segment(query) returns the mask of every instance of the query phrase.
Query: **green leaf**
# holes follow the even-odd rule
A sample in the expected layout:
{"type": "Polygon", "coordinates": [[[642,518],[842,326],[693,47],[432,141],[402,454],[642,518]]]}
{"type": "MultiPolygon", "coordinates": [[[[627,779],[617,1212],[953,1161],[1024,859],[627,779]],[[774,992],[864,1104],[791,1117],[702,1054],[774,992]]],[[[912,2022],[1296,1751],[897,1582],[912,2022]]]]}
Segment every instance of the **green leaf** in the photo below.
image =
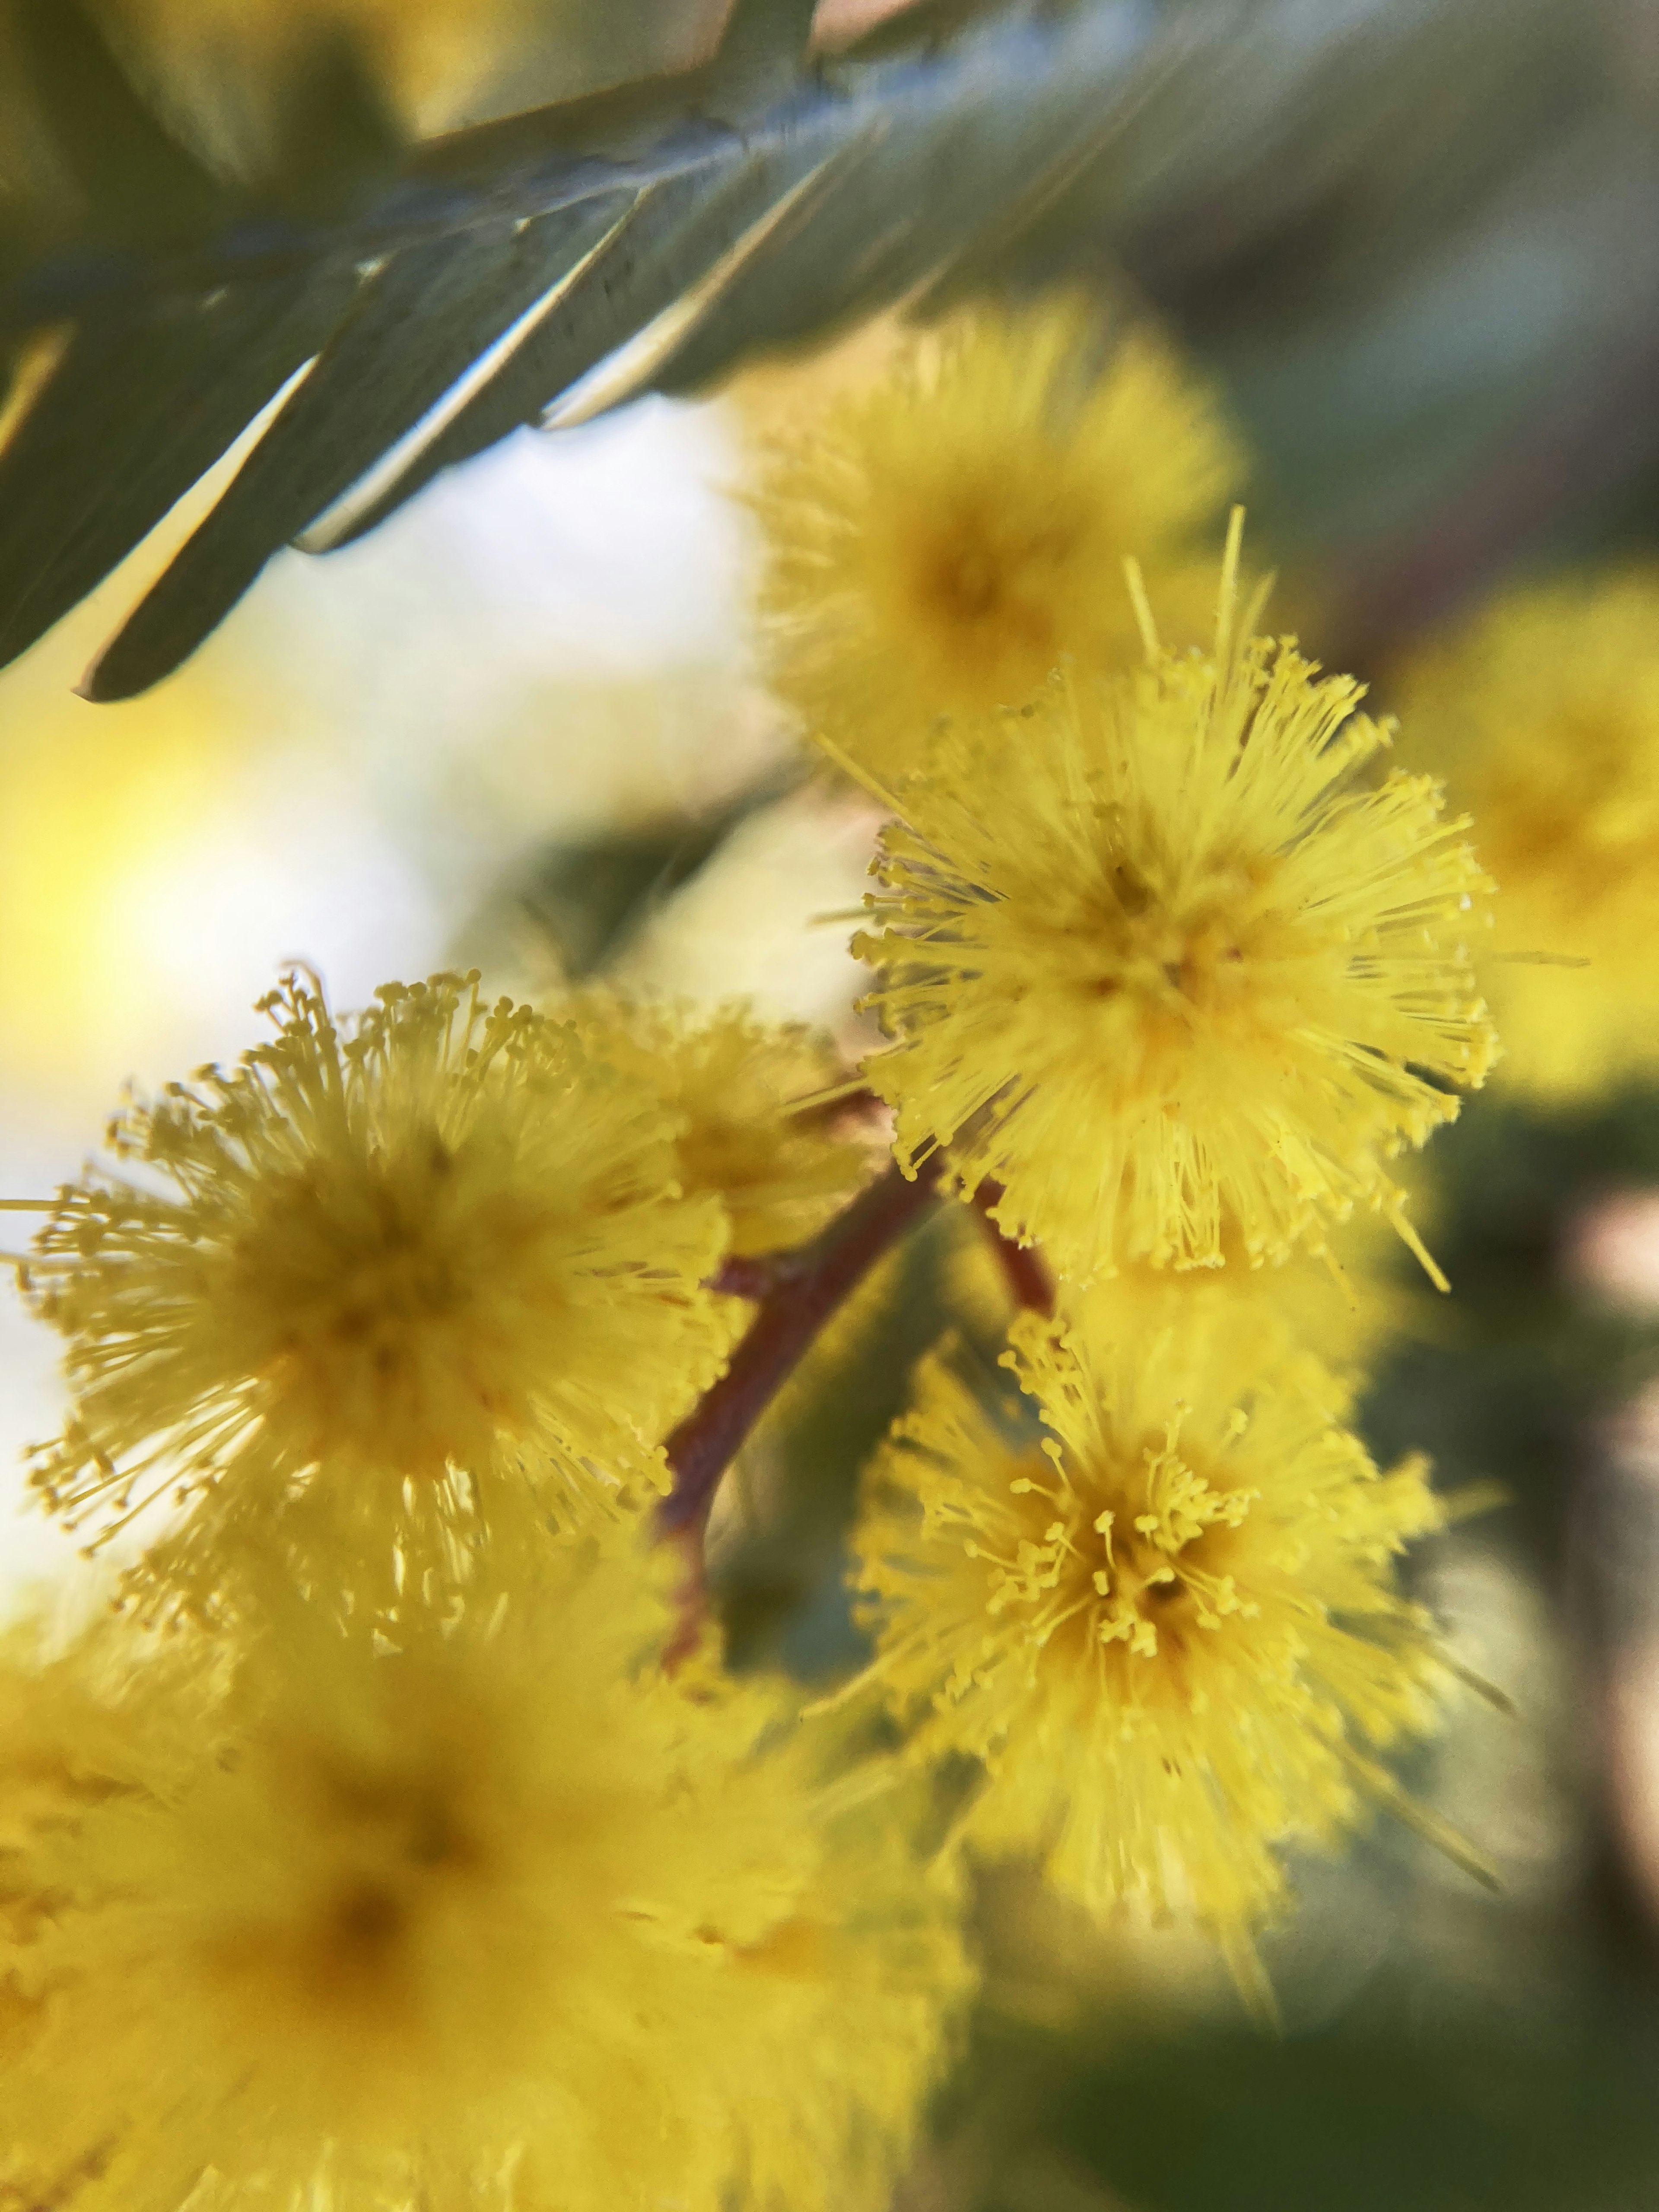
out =
{"type": "Polygon", "coordinates": [[[273,554],[341,495],[378,457],[421,421],[484,348],[574,264],[616,217],[616,202],[609,201],[524,226],[502,225],[466,239],[441,238],[395,257],[368,280],[353,309],[205,520],[88,675],[88,695],[100,700],[129,696],[168,674],[234,606],[273,554]]]}
{"type": "Polygon", "coordinates": [[[282,282],[224,289],[202,301],[163,304],[139,317],[88,318],[73,334],[58,364],[0,454],[0,662],[21,654],[115,568],[213,464],[321,342],[356,287],[355,270],[296,270],[282,282]]]}
{"type": "MultiPolygon", "coordinates": [[[[644,390],[704,382],[743,355],[913,294],[983,232],[1006,232],[1056,169],[1117,126],[1112,98],[1149,40],[1150,18],[1127,0],[1096,0],[1054,15],[1008,7],[999,20],[966,29],[949,9],[883,59],[803,69],[806,0],[744,0],[720,54],[702,70],[462,132],[410,155],[398,175],[308,228],[276,193],[268,210],[172,257],[49,263],[0,304],[0,326],[52,319],[77,299],[84,326],[4,462],[4,486],[21,503],[11,571],[0,575],[0,641],[15,652],[86,590],[254,414],[295,364],[292,344],[270,339],[319,294],[328,307],[307,337],[321,355],[206,520],[88,673],[88,696],[125,698],[167,676],[222,619],[278,548],[298,537],[323,551],[369,531],[428,482],[583,387],[568,420],[644,390]],[[85,485],[97,482],[109,520],[89,520],[85,485]],[[52,514],[58,471],[70,485],[67,524],[52,514]],[[188,429],[176,437],[168,417],[171,379],[188,429]],[[261,285],[276,303],[264,319],[251,303],[261,285]],[[240,349],[227,297],[248,320],[240,349]],[[18,574],[40,544],[39,574],[18,574]]],[[[388,144],[348,48],[313,78],[322,167],[342,154],[319,205],[379,168],[388,144]]]]}
{"type": "MultiPolygon", "coordinates": [[[[80,201],[80,234],[88,240],[119,246],[204,234],[227,216],[230,198],[220,184],[171,137],[140,97],[81,0],[17,0],[14,25],[15,54],[28,98],[57,166],[80,201]]],[[[52,227],[62,228],[63,212],[58,210],[52,227]]]]}
{"type": "Polygon", "coordinates": [[[351,542],[378,526],[443,469],[471,458],[521,424],[535,422],[585,375],[684,296],[753,225],[759,223],[816,166],[822,149],[805,135],[780,150],[737,149],[718,164],[645,187],[629,216],[512,356],[383,493],[364,503],[348,527],[331,538],[329,548],[351,542]]]}
{"type": "Polygon", "coordinates": [[[519,898],[521,909],[550,939],[565,974],[574,981],[587,977],[615,958],[666,901],[702,868],[758,802],[747,793],[741,800],[711,818],[669,822],[657,829],[616,835],[554,848],[544,854],[519,898]]]}

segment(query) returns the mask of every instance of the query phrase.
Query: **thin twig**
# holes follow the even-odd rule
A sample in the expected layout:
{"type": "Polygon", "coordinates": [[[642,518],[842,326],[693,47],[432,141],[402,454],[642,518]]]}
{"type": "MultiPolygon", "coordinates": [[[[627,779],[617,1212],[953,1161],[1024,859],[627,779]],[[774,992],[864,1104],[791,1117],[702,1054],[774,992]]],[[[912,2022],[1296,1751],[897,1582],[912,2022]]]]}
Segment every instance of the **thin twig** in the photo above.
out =
{"type": "Polygon", "coordinates": [[[1018,1307],[1052,1318],[1055,1309],[1055,1284],[1049,1267],[1035,1246],[1020,1243],[1006,1234],[992,1218],[990,1209],[1002,1199],[1003,1187],[988,1178],[975,1191],[974,1203],[994,1246],[1012,1297],[1018,1307]]]}
{"type": "Polygon", "coordinates": [[[668,1440],[666,1449],[674,1485],[659,1510],[659,1528],[663,1536],[685,1538],[693,1565],[701,1553],[701,1537],[722,1474],[825,1322],[873,1266],[911,1228],[933,1201],[940,1164],[936,1158],[924,1163],[912,1180],[890,1165],[816,1238],[793,1254],[776,1255],[754,1320],[726,1371],[668,1440]]]}
{"type": "Polygon", "coordinates": [[[734,1297],[761,1303],[777,1285],[799,1255],[793,1251],[728,1255],[714,1275],[706,1279],[706,1287],[716,1295],[734,1297]]]}

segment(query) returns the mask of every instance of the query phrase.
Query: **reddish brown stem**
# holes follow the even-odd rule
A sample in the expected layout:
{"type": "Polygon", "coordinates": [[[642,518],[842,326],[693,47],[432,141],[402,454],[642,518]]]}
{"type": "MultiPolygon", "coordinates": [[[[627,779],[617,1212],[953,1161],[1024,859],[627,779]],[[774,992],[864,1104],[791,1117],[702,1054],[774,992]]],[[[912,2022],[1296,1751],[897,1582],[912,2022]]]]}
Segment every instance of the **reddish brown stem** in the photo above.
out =
{"type": "Polygon", "coordinates": [[[714,1275],[707,1279],[707,1287],[717,1295],[737,1297],[759,1303],[763,1300],[780,1281],[797,1256],[794,1252],[770,1253],[729,1255],[714,1275]]]}
{"type": "Polygon", "coordinates": [[[908,1231],[933,1201],[939,1163],[925,1162],[913,1180],[891,1165],[871,1184],[816,1238],[799,1250],[771,1259],[769,1278],[760,1287],[760,1308],[726,1371],[666,1442],[673,1486],[659,1510],[659,1529],[665,1537],[684,1538],[690,1564],[696,1565],[702,1531],[723,1472],[825,1322],[872,1267],[908,1231]]]}
{"type": "Polygon", "coordinates": [[[1010,1293],[1018,1307],[1052,1318],[1055,1309],[1055,1285],[1051,1271],[1037,1249],[1009,1237],[992,1218],[990,1210],[1003,1196],[1002,1186],[988,1179],[978,1187],[974,1201],[1000,1261],[1010,1293]]]}

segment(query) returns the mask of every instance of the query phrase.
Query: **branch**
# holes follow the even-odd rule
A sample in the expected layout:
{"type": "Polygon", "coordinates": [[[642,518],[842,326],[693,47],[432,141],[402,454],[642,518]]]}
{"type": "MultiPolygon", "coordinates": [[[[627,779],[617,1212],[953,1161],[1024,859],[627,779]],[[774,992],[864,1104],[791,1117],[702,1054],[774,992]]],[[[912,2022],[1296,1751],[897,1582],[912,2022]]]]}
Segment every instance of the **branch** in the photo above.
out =
{"type": "Polygon", "coordinates": [[[702,1533],[722,1474],[823,1325],[877,1261],[904,1236],[932,1203],[941,1164],[935,1156],[909,1180],[893,1164],[867,1187],[818,1237],[796,1252],[777,1255],[755,1285],[762,1291],[759,1310],[725,1373],[666,1442],[674,1485],[659,1509],[659,1530],[663,1536],[686,1538],[694,1565],[700,1555],[702,1533]]]}
{"type": "Polygon", "coordinates": [[[1051,1319],[1054,1312],[1056,1294],[1053,1273],[1035,1246],[1019,1243],[1007,1236],[992,1218],[991,1210],[1003,1197],[1003,1186],[988,1178],[976,1189],[973,1201],[996,1251],[1010,1294],[1018,1306],[1051,1319]]]}

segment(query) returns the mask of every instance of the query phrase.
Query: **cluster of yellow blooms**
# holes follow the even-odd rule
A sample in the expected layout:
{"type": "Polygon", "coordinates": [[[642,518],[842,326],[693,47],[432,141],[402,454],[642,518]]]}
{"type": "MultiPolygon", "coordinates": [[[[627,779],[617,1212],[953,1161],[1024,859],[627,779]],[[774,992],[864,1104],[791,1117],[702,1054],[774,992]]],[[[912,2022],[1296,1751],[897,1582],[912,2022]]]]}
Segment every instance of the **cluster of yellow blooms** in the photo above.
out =
{"type": "Polygon", "coordinates": [[[1249,1936],[1284,1900],[1283,1848],[1331,1842],[1379,1800],[1434,1828],[1393,1786],[1375,1753],[1431,1726],[1445,1665],[1431,1620],[1395,1590],[1396,1555],[1449,1516],[1416,1462],[1381,1475],[1348,1427],[1351,1374],[1376,1302],[1344,1282],[1334,1237],[1390,1224],[1438,1280],[1393,1171],[1489,1073],[1496,1041],[1475,976],[1492,887],[1432,777],[1385,766],[1392,731],[1356,713],[1362,689],[1255,631],[1240,586],[1237,515],[1198,648],[1192,548],[1235,476],[1232,441],[1152,341],[1133,335],[1110,354],[1096,319],[1068,301],[1010,317],[974,313],[923,338],[811,423],[771,429],[750,498],[769,535],[763,594],[779,689],[824,749],[884,806],[869,923],[854,945],[876,972],[868,1000],[887,1037],[865,1078],[894,1113],[900,1167],[933,1167],[1058,1276],[1058,1316],[1017,1322],[1006,1358],[1025,1395],[1009,1405],[948,1346],[916,1378],[914,1405],[871,1471],[855,1548],[876,1656],[869,1675],[921,1760],[969,1753],[985,1777],[960,1832],[981,1852],[1037,1854],[1053,1881],[1103,1915],[1130,1901],[1194,1917],[1223,1942],[1245,1988],[1265,1995],[1249,1936]]]}
{"type": "Polygon", "coordinates": [[[10,1652],[0,1686],[7,1811],[0,1915],[9,1975],[0,1988],[0,2045],[9,2085],[1,2183],[8,2203],[104,2203],[170,2212],[185,2203],[563,2207],[726,2203],[877,2206],[939,2052],[939,2023],[968,1979],[949,1877],[921,1874],[898,1794],[864,1803],[775,1687],[658,1665],[670,1608],[633,1552],[542,1545],[498,1567],[486,1605],[409,1604],[391,1636],[344,1632],[319,1594],[296,1585],[269,1594],[258,1631],[216,1644],[185,1634],[138,1658],[119,1622],[58,1656],[10,1652]]]}
{"type": "MultiPolygon", "coordinates": [[[[1252,1936],[1287,1899],[1286,1850],[1333,1844],[1380,1802],[1468,1856],[1391,1779],[1385,1755],[1431,1728],[1450,1662],[1395,1563],[1449,1515],[1417,1460],[1381,1474],[1350,1428],[1353,1369],[1373,1319],[1352,1240],[1390,1226],[1424,1259],[1396,1171],[1492,1066],[1495,1039],[1477,981],[1492,886],[1433,776],[1395,768],[1354,684],[1252,632],[1236,522],[1200,626],[1194,562],[1237,472],[1235,442],[1163,348],[1064,302],[903,339],[878,376],[762,452],[747,495],[769,542],[760,610],[779,696],[884,809],[861,952],[884,1037],[851,1086],[893,1111],[895,1171],[830,1110],[846,1075],[822,1040],[730,1008],[701,1018],[586,990],[538,1010],[484,1000],[473,977],[387,988],[349,1020],[302,975],[268,1000],[269,1041],[117,1118],[114,1167],[64,1190],[22,1272],[33,1309],[64,1335],[73,1415],[34,1468],[41,1498],[71,1522],[137,1546],[124,1611],[72,1636],[19,1628],[0,1652],[0,2203],[179,2209],[265,2203],[587,2207],[879,2206],[949,2053],[973,1981],[962,1918],[970,1855],[1028,1855],[1088,1909],[1193,1918],[1264,1996],[1252,1936]],[[723,1668],[663,1526],[685,1535],[753,1419],[931,1177],[990,1216],[1011,1280],[1035,1284],[997,1372],[945,1340],[866,1477],[854,1579],[875,1649],[866,1672],[828,1699],[723,1668]],[[944,1820],[939,1773],[975,1779],[944,1820]]],[[[1550,809],[1548,750],[1507,791],[1467,716],[1468,795],[1518,851],[1550,809]]],[[[1652,896],[1634,851],[1652,815],[1632,763],[1602,826],[1607,910],[1652,896]]],[[[1414,674],[1428,730],[1469,654],[1510,667],[1528,617],[1508,617],[1414,674]]],[[[1588,695],[1563,678],[1527,726],[1588,695]]]]}
{"type": "Polygon", "coordinates": [[[814,1039],[730,1010],[707,1020],[585,996],[551,1014],[480,1000],[475,977],[386,988],[356,1022],[337,1024],[317,986],[298,975],[265,1003],[276,1033],[228,1075],[210,1068],[112,1125],[124,1167],[64,1190],[26,1272],[34,1307],[66,1337],[74,1418],[35,1469],[47,1502],[89,1528],[148,1535],[123,1613],[69,1640],[19,1629],[0,1653],[0,2201],[176,2208],[198,2201],[558,2207],[880,2204],[970,1986],[956,1869],[921,1844],[929,1800],[906,1767],[866,1756],[781,1681],[737,1681],[684,1641],[672,1554],[646,1551],[647,1507],[669,1484],[663,1437],[718,1372],[745,1308],[709,1285],[726,1258],[799,1243],[867,1172],[867,1153],[792,1103],[829,1065],[814,1039]]]}

